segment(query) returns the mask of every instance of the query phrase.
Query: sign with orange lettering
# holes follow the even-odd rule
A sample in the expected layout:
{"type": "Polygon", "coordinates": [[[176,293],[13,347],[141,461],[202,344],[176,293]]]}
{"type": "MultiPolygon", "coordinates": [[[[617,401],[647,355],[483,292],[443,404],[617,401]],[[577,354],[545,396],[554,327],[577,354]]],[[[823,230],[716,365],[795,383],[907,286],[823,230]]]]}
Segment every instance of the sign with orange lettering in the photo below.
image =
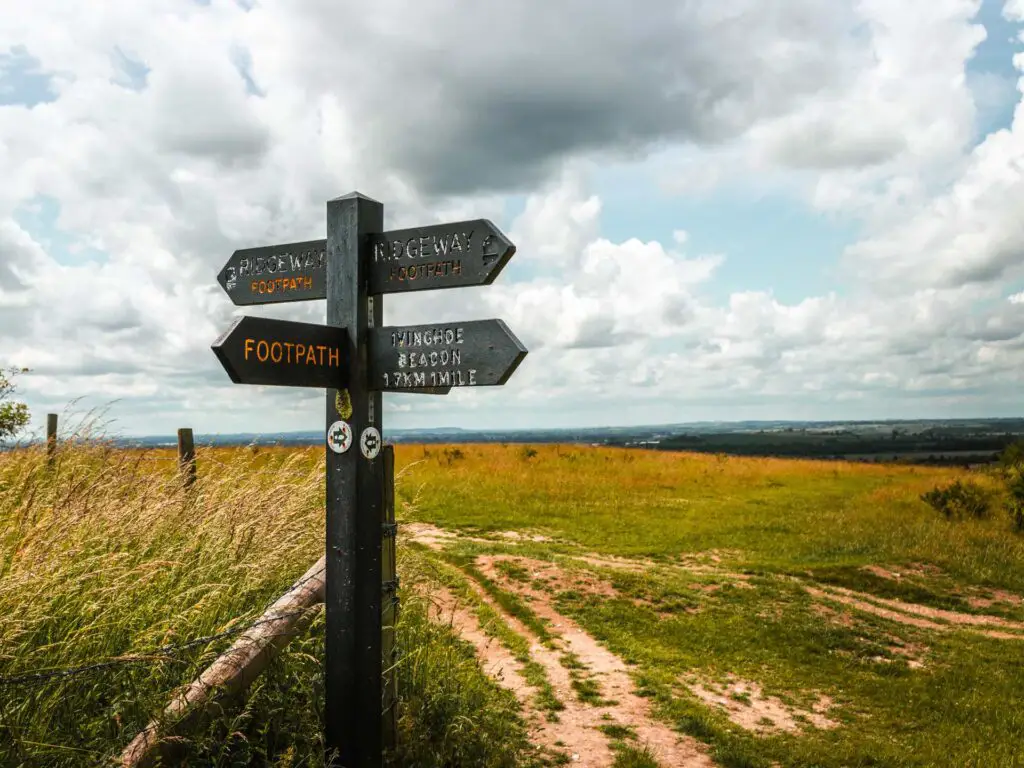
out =
{"type": "MultiPolygon", "coordinates": [[[[383,232],[371,237],[372,252],[368,275],[370,295],[453,288],[491,284],[516,252],[515,245],[489,220],[477,219],[383,232]]],[[[217,280],[235,305],[250,305],[326,299],[327,240],[313,240],[293,243],[235,250],[218,275],[217,280]]]]}
{"type": "Polygon", "coordinates": [[[369,294],[382,294],[485,285],[491,284],[517,250],[510,240],[489,220],[477,219],[385,232],[372,239],[372,260],[369,271],[369,294]]]}
{"type": "Polygon", "coordinates": [[[218,274],[217,280],[235,305],[250,305],[324,299],[326,295],[326,240],[315,240],[294,243],[236,250],[218,274]]]}
{"type": "Polygon", "coordinates": [[[212,344],[212,349],[234,383],[264,385],[339,388],[348,384],[347,333],[344,328],[247,316],[238,320],[212,344]]]}

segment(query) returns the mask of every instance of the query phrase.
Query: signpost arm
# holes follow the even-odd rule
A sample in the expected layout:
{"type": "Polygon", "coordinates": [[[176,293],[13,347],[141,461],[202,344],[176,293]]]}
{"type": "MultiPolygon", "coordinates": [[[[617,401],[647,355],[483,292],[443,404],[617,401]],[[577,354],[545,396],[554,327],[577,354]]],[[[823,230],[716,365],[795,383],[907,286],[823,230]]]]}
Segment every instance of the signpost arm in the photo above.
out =
{"type": "Polygon", "coordinates": [[[353,444],[342,454],[326,449],[326,533],[325,748],[327,765],[348,768],[380,768],[382,751],[381,714],[381,555],[382,459],[365,459],[358,445],[361,434],[369,425],[381,429],[381,392],[369,390],[367,353],[368,329],[382,325],[382,297],[376,296],[371,303],[367,292],[372,236],[383,231],[383,205],[356,192],[327,202],[327,248],[326,265],[327,325],[347,328],[349,369],[348,388],[351,414],[339,414],[336,408],[336,389],[326,390],[327,426],[342,418],[350,423],[353,444]]]}

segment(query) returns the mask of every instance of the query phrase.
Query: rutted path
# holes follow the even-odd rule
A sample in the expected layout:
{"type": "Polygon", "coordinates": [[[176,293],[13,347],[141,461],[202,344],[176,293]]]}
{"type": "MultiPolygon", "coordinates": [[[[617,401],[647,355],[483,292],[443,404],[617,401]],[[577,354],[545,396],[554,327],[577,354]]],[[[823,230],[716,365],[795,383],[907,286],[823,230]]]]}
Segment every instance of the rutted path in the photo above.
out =
{"type": "MultiPolygon", "coordinates": [[[[938,631],[960,630],[996,639],[1011,640],[1024,640],[1024,622],[1013,621],[1001,617],[957,612],[890,599],[838,586],[822,584],[791,576],[786,578],[799,582],[810,595],[820,601],[840,603],[855,609],[908,626],[938,631]]],[[[751,578],[748,574],[733,573],[717,567],[718,558],[711,554],[709,563],[691,557],[675,564],[653,563],[628,558],[603,556],[594,554],[568,555],[564,556],[590,565],[636,572],[643,571],[653,566],[681,569],[694,574],[711,574],[743,583],[751,578]]],[[[412,539],[435,549],[442,549],[447,542],[462,541],[489,544],[498,543],[501,539],[465,536],[441,529],[429,524],[411,524],[408,529],[412,539]]],[[[1023,598],[1003,592],[1003,602],[1016,604],[1023,598]]],[[[503,539],[511,538],[502,534],[503,539]]]]}
{"type": "MultiPolygon", "coordinates": [[[[474,612],[445,589],[433,594],[436,617],[452,626],[475,646],[483,669],[518,697],[534,743],[569,754],[572,764],[588,768],[611,768],[616,755],[602,727],[617,726],[627,728],[637,737],[627,743],[638,748],[646,747],[659,764],[668,768],[711,768],[715,765],[703,744],[652,718],[648,699],[638,695],[625,663],[571,620],[556,611],[546,594],[505,578],[494,566],[500,558],[481,556],[475,562],[482,573],[507,591],[531,597],[530,609],[548,624],[551,648],[520,620],[504,611],[472,576],[466,577],[477,598],[498,614],[509,628],[528,641],[530,658],[541,666],[562,708],[557,714],[557,722],[551,722],[536,706],[533,689],[523,676],[523,666],[498,640],[486,634],[474,612]],[[581,680],[591,694],[585,702],[574,687],[574,675],[578,686],[581,680]]],[[[420,526],[415,531],[420,541],[437,549],[453,535],[433,527],[420,526]]]]}
{"type": "MultiPolygon", "coordinates": [[[[446,592],[440,598],[442,608],[460,634],[475,645],[484,670],[518,697],[535,745],[568,753],[572,764],[597,768],[610,768],[616,760],[615,739],[631,734],[622,744],[648,750],[661,767],[708,768],[715,765],[702,742],[678,732],[652,716],[650,700],[639,695],[626,663],[555,607],[553,595],[543,586],[545,582],[600,596],[618,596],[611,584],[587,569],[565,568],[549,560],[536,560],[506,549],[504,554],[480,554],[462,572],[477,599],[496,613],[510,630],[528,642],[531,675],[523,675],[522,649],[517,657],[484,632],[475,613],[446,592]],[[536,678],[538,665],[544,672],[547,702],[552,692],[564,709],[558,711],[556,723],[540,707],[536,678]],[[520,600],[530,613],[510,615],[489,592],[496,590],[520,600]]],[[[811,595],[827,619],[834,613],[828,606],[837,604],[908,626],[935,631],[961,630],[1004,640],[1024,640],[1024,623],[996,616],[961,613],[890,599],[792,576],[776,577],[796,582],[811,595]]],[[[729,679],[723,687],[698,677],[683,682],[691,694],[744,728],[759,733],[802,729],[796,717],[820,730],[840,726],[825,716],[833,701],[823,694],[806,713],[762,694],[756,682],[729,679]],[[744,707],[736,703],[737,696],[747,701],[744,707]]],[[[729,572],[714,553],[691,554],[673,563],[659,563],[587,553],[563,554],[559,557],[592,566],[636,572],[653,568],[681,569],[696,574],[712,574],[740,587],[754,588],[749,574],[729,572]]],[[[491,545],[543,541],[544,537],[527,534],[464,535],[419,522],[403,526],[412,540],[438,551],[460,541],[491,545]]],[[[891,652],[908,658],[911,669],[922,669],[919,646],[896,640],[891,652]]],[[[712,592],[718,585],[694,588],[712,592]]]]}
{"type": "MultiPolygon", "coordinates": [[[[543,714],[537,710],[530,688],[521,674],[522,666],[503,648],[507,658],[502,664],[502,668],[515,670],[512,677],[496,677],[499,684],[515,693],[523,709],[523,714],[531,730],[531,741],[545,747],[567,752],[575,764],[589,768],[604,768],[614,763],[614,756],[605,735],[593,727],[605,722],[592,722],[585,705],[575,699],[568,670],[561,665],[555,652],[544,646],[517,619],[502,612],[501,617],[512,630],[531,641],[530,657],[543,667],[556,696],[566,707],[558,712],[558,722],[549,722],[543,714]]],[[[468,628],[470,632],[462,632],[462,636],[473,642],[486,672],[495,667],[496,654],[490,650],[498,641],[484,634],[475,615],[469,609],[456,607],[453,613],[460,618],[453,625],[468,628]]],[[[502,611],[482,590],[475,588],[478,597],[496,611],[502,611]]],[[[448,592],[448,598],[454,602],[454,598],[448,592]]]]}
{"type": "MultiPolygon", "coordinates": [[[[573,621],[557,612],[546,594],[506,578],[494,567],[501,557],[481,556],[475,562],[484,575],[500,584],[505,590],[531,596],[530,609],[540,618],[548,622],[549,631],[556,636],[556,644],[562,651],[570,653],[585,667],[589,681],[599,686],[601,702],[586,704],[577,698],[571,675],[556,653],[542,645],[531,631],[515,619],[514,630],[529,637],[534,643],[531,652],[547,673],[556,692],[567,708],[559,717],[574,730],[586,730],[605,738],[597,729],[603,726],[627,726],[636,733],[638,746],[647,746],[661,765],[683,768],[703,768],[715,765],[698,741],[673,730],[667,725],[651,717],[649,700],[639,695],[623,661],[601,645],[573,621]]],[[[606,742],[603,749],[580,754],[580,766],[611,766],[614,757],[606,742]]],[[[556,727],[560,734],[565,728],[556,727]]]]}

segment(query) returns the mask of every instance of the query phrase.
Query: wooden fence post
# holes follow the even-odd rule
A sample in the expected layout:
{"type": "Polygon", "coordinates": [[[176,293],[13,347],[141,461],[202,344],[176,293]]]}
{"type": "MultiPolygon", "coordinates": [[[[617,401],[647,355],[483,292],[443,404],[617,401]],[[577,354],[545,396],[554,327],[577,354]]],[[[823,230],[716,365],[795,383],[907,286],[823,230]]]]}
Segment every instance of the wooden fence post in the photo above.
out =
{"type": "Polygon", "coordinates": [[[179,428],[177,434],[178,458],[179,471],[182,476],[185,489],[190,489],[196,481],[197,472],[193,433],[192,428],[179,428]]]}
{"type": "Polygon", "coordinates": [[[394,445],[386,444],[382,449],[381,456],[383,460],[383,530],[381,559],[382,581],[382,667],[384,671],[382,706],[383,718],[383,745],[386,750],[393,750],[397,742],[398,701],[396,664],[398,652],[395,633],[398,611],[396,560],[396,549],[397,527],[395,519],[395,496],[394,445]]]}
{"type": "Polygon", "coordinates": [[[52,465],[56,449],[57,437],[58,414],[51,413],[47,415],[47,436],[46,440],[47,464],[52,465]]]}

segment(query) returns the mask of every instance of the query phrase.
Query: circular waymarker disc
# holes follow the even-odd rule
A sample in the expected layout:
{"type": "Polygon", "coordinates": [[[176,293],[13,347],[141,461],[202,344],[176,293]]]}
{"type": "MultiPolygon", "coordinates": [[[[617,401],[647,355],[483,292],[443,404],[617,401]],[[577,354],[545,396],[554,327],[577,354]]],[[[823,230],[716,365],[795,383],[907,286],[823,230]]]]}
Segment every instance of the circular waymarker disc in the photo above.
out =
{"type": "Polygon", "coordinates": [[[352,433],[351,426],[345,421],[339,420],[332,423],[327,431],[327,444],[330,449],[336,453],[340,454],[348,451],[352,443],[352,433]]]}
{"type": "Polygon", "coordinates": [[[368,459],[372,460],[379,454],[382,443],[380,432],[374,427],[370,426],[363,430],[360,439],[360,448],[363,455],[368,459]]]}

